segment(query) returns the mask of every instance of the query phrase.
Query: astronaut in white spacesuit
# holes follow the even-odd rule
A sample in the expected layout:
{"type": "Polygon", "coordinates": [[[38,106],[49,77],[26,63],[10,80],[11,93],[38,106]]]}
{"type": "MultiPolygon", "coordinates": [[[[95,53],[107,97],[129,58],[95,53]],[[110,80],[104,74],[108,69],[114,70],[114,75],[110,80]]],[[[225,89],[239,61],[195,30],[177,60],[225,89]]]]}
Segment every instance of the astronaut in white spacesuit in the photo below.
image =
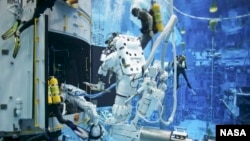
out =
{"type": "MultiPolygon", "coordinates": [[[[132,110],[131,105],[127,99],[131,97],[132,95],[136,94],[137,84],[138,86],[139,79],[135,79],[135,75],[136,75],[142,72],[142,66],[145,61],[142,49],[140,45],[140,41],[136,38],[131,36],[119,35],[117,33],[113,33],[113,34],[106,42],[108,45],[107,49],[103,51],[101,58],[102,64],[99,68],[98,73],[101,77],[106,76],[108,72],[112,72],[116,74],[116,95],[114,103],[112,107],[112,111],[113,117],[109,118],[106,122],[111,124],[121,122],[126,122],[126,120],[130,115],[132,110]]],[[[102,81],[100,80],[99,84],[102,85],[102,81]]]]}

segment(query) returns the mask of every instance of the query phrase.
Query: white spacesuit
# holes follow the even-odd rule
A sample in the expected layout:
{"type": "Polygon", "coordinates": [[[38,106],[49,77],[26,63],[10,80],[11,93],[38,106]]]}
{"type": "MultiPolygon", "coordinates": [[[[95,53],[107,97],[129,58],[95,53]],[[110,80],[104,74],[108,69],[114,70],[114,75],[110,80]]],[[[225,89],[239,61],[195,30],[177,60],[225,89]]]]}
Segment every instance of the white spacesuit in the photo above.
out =
{"type": "Polygon", "coordinates": [[[140,41],[136,38],[131,36],[119,35],[115,35],[109,42],[109,48],[114,48],[112,49],[116,50],[109,54],[102,55],[101,60],[103,62],[98,71],[98,75],[106,76],[109,71],[111,71],[116,74],[116,95],[114,104],[112,110],[113,117],[107,120],[107,123],[113,123],[122,122],[127,119],[131,112],[131,106],[127,100],[132,95],[136,94],[137,85],[139,80],[134,78],[134,76],[142,72],[142,66],[145,62],[143,51],[140,45],[140,41]]]}

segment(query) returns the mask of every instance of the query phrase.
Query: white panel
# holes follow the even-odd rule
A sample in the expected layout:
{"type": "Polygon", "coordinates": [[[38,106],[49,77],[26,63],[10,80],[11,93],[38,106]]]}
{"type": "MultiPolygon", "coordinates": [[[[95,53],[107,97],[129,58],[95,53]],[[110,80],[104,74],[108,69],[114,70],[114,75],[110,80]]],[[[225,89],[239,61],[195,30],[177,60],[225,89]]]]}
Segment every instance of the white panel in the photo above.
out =
{"type": "MultiPolygon", "coordinates": [[[[34,28],[30,27],[21,34],[21,47],[18,53],[16,59],[12,58],[12,54],[14,46],[14,36],[6,40],[2,40],[0,37],[0,45],[1,49],[0,53],[0,67],[1,71],[0,76],[0,84],[1,82],[0,89],[0,104],[6,104],[8,109],[0,109],[0,131],[13,131],[13,124],[18,129],[18,120],[21,118],[32,118],[32,68],[33,36],[33,29],[34,28]],[[16,101],[18,98],[22,103],[20,116],[14,117],[14,109],[16,106],[16,101]],[[10,51],[8,55],[2,55],[2,49],[10,51]]],[[[15,20],[14,15],[7,10],[8,5],[7,5],[6,1],[2,0],[0,2],[0,14],[1,18],[0,27],[0,33],[1,35],[6,31],[14,24],[15,20]]]]}
{"type": "Polygon", "coordinates": [[[90,31],[91,29],[89,21],[83,16],[78,16],[78,14],[74,14],[76,15],[73,15],[74,21],[72,21],[73,23],[73,27],[74,29],[73,34],[75,37],[84,38],[89,41],[90,41],[90,35],[91,31],[90,31]]]}
{"type": "Polygon", "coordinates": [[[91,5],[91,0],[79,0],[78,5],[79,10],[81,10],[85,12],[85,13],[91,17],[92,10],[91,5]]]}
{"type": "Polygon", "coordinates": [[[60,1],[57,1],[52,11],[49,16],[49,30],[51,31],[60,33],[68,35],[84,40],[89,43],[90,43],[90,34],[91,20],[89,16],[85,13],[81,11],[79,11],[69,6],[64,2],[60,1]]]}

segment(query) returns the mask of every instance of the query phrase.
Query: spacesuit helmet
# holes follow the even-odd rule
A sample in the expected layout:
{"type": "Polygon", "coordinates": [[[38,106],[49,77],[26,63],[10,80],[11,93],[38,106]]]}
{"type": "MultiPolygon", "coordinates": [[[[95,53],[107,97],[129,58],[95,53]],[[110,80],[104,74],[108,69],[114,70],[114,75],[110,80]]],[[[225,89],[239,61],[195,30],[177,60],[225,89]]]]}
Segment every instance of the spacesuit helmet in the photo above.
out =
{"type": "Polygon", "coordinates": [[[109,45],[113,40],[117,35],[118,37],[118,33],[117,32],[113,32],[112,34],[108,36],[107,41],[106,39],[105,44],[108,44],[109,45]]]}
{"type": "Polygon", "coordinates": [[[115,47],[114,38],[118,36],[118,33],[117,32],[113,32],[112,34],[108,36],[107,41],[106,39],[105,44],[107,44],[107,48],[105,50],[106,53],[105,54],[107,55],[115,51],[115,47]]]}

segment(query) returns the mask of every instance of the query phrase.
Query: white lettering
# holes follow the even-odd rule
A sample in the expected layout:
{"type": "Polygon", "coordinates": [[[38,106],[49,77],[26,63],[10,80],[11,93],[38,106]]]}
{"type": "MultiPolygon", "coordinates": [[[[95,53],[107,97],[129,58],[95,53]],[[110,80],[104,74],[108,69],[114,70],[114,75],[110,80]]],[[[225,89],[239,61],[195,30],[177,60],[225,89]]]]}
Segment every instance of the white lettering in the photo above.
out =
{"type": "Polygon", "coordinates": [[[229,129],[227,135],[228,136],[233,136],[233,133],[231,129],[229,129]]]}
{"type": "Polygon", "coordinates": [[[227,130],[225,129],[220,129],[220,136],[226,136],[227,130]]]}
{"type": "Polygon", "coordinates": [[[246,136],[246,133],[244,129],[242,129],[240,133],[240,136],[246,136]]]}
{"type": "Polygon", "coordinates": [[[220,129],[220,136],[246,136],[246,133],[244,129],[240,129],[242,130],[238,129],[232,129],[234,130],[230,129],[220,129]]]}

